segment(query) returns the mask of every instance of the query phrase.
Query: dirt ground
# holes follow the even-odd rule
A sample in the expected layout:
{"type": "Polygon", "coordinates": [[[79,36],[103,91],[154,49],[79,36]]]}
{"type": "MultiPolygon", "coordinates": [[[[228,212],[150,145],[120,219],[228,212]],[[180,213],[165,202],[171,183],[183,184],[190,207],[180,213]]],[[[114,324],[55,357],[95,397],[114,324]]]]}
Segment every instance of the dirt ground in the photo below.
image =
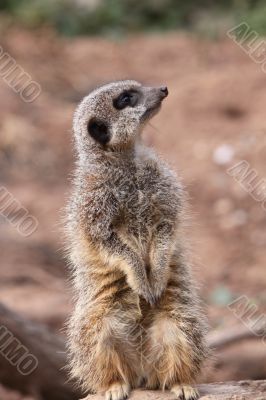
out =
{"type": "MultiPolygon", "coordinates": [[[[38,221],[38,230],[29,237],[22,237],[7,218],[0,218],[1,261],[0,278],[0,301],[31,319],[42,322],[61,334],[64,321],[71,311],[71,292],[62,249],[61,210],[65,203],[70,185],[69,175],[73,165],[71,138],[71,120],[77,102],[97,84],[114,79],[131,78],[153,85],[167,84],[170,93],[160,113],[145,130],[144,140],[155,148],[183,177],[189,193],[192,213],[192,223],[189,229],[196,266],[195,273],[201,284],[202,298],[206,301],[211,330],[226,330],[241,323],[226,306],[235,298],[244,295],[257,304],[260,315],[266,310],[265,244],[266,214],[261,205],[226,171],[240,160],[246,160],[256,172],[259,180],[266,176],[266,120],[265,115],[266,93],[266,74],[233,42],[226,38],[214,42],[180,33],[136,36],[117,41],[97,38],[60,39],[50,30],[41,30],[33,33],[15,28],[1,32],[1,46],[42,86],[42,93],[36,101],[27,104],[0,78],[0,173],[1,185],[8,189],[38,221]]],[[[266,348],[257,337],[216,354],[213,368],[207,374],[207,380],[214,381],[225,379],[266,378],[265,370],[257,370],[253,354],[266,358],[266,348]]],[[[19,399],[16,395],[4,396],[0,390],[0,399],[19,399]]]]}

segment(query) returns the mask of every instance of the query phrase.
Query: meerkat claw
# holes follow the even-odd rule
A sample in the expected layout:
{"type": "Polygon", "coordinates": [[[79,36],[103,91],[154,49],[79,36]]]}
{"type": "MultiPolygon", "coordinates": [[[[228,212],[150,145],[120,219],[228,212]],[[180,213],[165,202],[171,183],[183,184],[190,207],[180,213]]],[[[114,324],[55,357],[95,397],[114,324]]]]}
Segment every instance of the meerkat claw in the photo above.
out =
{"type": "Polygon", "coordinates": [[[129,388],[128,385],[121,383],[117,383],[119,382],[112,384],[105,394],[105,400],[126,400],[128,397],[129,392],[129,388]]]}
{"type": "Polygon", "coordinates": [[[178,400],[196,400],[199,398],[199,394],[197,390],[191,386],[189,385],[174,385],[171,390],[171,392],[175,394],[178,400]]]}

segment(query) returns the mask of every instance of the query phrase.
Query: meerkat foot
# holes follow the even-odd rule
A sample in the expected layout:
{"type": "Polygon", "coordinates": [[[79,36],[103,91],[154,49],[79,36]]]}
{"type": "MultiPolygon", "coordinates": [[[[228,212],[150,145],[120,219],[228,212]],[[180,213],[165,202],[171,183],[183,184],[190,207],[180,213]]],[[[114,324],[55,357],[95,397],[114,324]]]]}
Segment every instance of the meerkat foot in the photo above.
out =
{"type": "Polygon", "coordinates": [[[160,384],[158,383],[153,383],[155,384],[149,383],[148,382],[145,386],[146,389],[149,390],[159,390],[160,388],[160,384]]]}
{"type": "Polygon", "coordinates": [[[128,385],[124,383],[116,382],[117,383],[113,383],[106,392],[105,395],[105,400],[124,400],[128,398],[129,392],[129,387],[128,385]]]}
{"type": "Polygon", "coordinates": [[[176,395],[178,400],[194,400],[198,399],[199,395],[198,391],[196,389],[189,385],[177,385],[179,384],[172,386],[171,392],[175,394],[176,395]]]}
{"type": "Polygon", "coordinates": [[[150,374],[148,378],[146,380],[145,384],[145,388],[148,390],[156,390],[160,388],[160,384],[158,379],[156,375],[157,374],[150,374]]]}

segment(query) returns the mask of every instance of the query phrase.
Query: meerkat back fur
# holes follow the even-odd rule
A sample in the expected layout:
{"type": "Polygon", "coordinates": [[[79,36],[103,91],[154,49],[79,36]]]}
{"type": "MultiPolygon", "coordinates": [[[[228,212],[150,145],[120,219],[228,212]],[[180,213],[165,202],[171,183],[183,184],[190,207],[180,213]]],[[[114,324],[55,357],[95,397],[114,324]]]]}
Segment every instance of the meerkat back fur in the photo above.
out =
{"type": "Polygon", "coordinates": [[[72,268],[76,302],[74,311],[68,325],[71,375],[76,378],[87,392],[104,392],[107,400],[121,400],[127,398],[131,389],[145,384],[147,388],[171,389],[179,399],[192,400],[198,396],[192,386],[206,356],[204,315],[201,309],[194,283],[191,277],[183,229],[185,202],[184,190],[178,178],[156,154],[142,143],[141,134],[147,122],[159,111],[162,101],[169,93],[166,87],[146,87],[135,81],[117,81],[103,86],[86,96],[75,112],[73,125],[75,149],[77,157],[72,196],[68,204],[66,226],[68,255],[72,268]]]}

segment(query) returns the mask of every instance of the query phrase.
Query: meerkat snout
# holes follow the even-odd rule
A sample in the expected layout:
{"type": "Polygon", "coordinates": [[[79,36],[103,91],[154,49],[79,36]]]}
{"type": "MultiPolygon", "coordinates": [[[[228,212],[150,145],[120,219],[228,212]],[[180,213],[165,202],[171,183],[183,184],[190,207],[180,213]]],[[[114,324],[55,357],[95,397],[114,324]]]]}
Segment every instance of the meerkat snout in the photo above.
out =
{"type": "Polygon", "coordinates": [[[165,96],[163,97],[167,97],[169,92],[168,93],[168,89],[167,86],[164,86],[160,88],[161,93],[165,96]]]}
{"type": "Polygon", "coordinates": [[[127,148],[133,145],[145,125],[160,109],[162,101],[168,96],[168,90],[166,86],[156,87],[146,87],[135,81],[121,81],[119,82],[105,85],[93,91],[86,97],[83,100],[77,109],[74,120],[74,132],[79,154],[83,152],[87,152],[90,147],[96,145],[105,150],[119,150],[127,148]]]}

